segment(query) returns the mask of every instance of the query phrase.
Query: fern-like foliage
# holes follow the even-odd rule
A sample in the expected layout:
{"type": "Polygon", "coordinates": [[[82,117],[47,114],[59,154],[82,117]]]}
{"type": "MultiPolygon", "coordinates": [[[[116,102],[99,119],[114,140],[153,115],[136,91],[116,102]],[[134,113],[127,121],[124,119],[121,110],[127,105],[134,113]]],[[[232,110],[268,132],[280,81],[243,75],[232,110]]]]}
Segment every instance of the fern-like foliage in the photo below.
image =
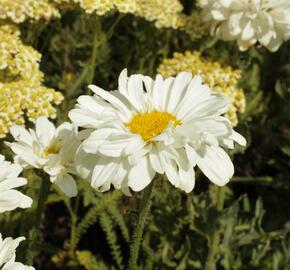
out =
{"type": "Polygon", "coordinates": [[[103,195],[96,205],[92,206],[85,215],[82,219],[77,226],[75,234],[74,245],[76,246],[81,238],[83,234],[85,234],[89,227],[94,224],[97,220],[98,219],[98,215],[104,211],[108,205],[112,204],[122,196],[121,192],[117,191],[113,191],[113,192],[106,194],[103,195]]]}
{"type": "Polygon", "coordinates": [[[85,268],[87,270],[109,270],[109,267],[105,265],[105,263],[98,261],[97,261],[95,257],[90,251],[85,250],[83,251],[76,251],[77,261],[78,259],[79,264],[85,268]]]}
{"type": "Polygon", "coordinates": [[[108,205],[107,210],[109,215],[110,214],[112,218],[115,221],[119,227],[121,231],[122,235],[127,242],[129,243],[130,239],[129,235],[129,231],[126,224],[123,216],[120,212],[117,205],[115,204],[111,204],[113,205],[108,205]]]}
{"type": "Polygon", "coordinates": [[[117,241],[117,236],[115,231],[114,228],[111,217],[105,212],[103,212],[100,216],[100,227],[101,225],[103,231],[105,232],[107,241],[109,245],[111,252],[111,254],[118,267],[118,269],[124,269],[123,260],[120,246],[117,241]]]}

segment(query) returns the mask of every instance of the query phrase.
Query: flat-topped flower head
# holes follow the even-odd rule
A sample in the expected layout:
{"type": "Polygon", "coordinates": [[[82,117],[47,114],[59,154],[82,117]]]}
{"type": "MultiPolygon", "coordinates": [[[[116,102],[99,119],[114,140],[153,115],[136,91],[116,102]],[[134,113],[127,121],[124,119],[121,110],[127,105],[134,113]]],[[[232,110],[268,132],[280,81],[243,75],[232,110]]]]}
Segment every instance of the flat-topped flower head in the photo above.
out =
{"type": "Polygon", "coordinates": [[[203,84],[200,76],[192,77],[191,73],[182,72],[176,78],[170,77],[164,80],[160,74],[154,80],[147,76],[137,75],[127,76],[127,71],[125,70],[120,74],[118,91],[108,92],[94,85],[88,86],[96,94],[92,96],[79,96],[76,108],[69,112],[70,119],[79,126],[88,129],[89,134],[80,147],[82,154],[80,169],[86,176],[91,178],[91,183],[94,188],[102,191],[109,190],[111,183],[117,188],[129,187],[135,191],[140,191],[150,183],[156,173],[165,174],[170,182],[175,186],[187,192],[191,192],[195,183],[194,168],[196,164],[210,180],[218,185],[224,185],[229,181],[234,172],[233,165],[229,157],[221,147],[234,148],[234,141],[246,145],[245,139],[233,130],[229,120],[223,116],[229,106],[229,100],[217,94],[212,93],[210,88],[203,84]],[[98,156],[94,165],[85,156],[85,152],[89,156],[98,156]]]}
{"type": "Polygon", "coordinates": [[[214,33],[220,38],[224,40],[237,40],[240,50],[244,51],[258,42],[260,44],[271,51],[277,51],[283,42],[290,39],[290,0],[206,0],[198,0],[199,4],[203,10],[205,20],[209,22],[212,32],[214,33]]]}
{"type": "Polygon", "coordinates": [[[75,160],[75,153],[80,143],[77,137],[77,127],[67,122],[66,122],[57,127],[45,117],[41,117],[36,120],[35,126],[35,130],[27,130],[20,126],[13,126],[10,131],[16,142],[8,143],[8,144],[16,155],[14,160],[24,167],[32,167],[42,169],[50,175],[51,182],[57,184],[62,191],[68,196],[76,196],[77,192],[76,184],[74,178],[70,175],[75,173],[75,168],[74,164],[75,160]]]}
{"type": "MultiPolygon", "coordinates": [[[[0,24],[0,38],[1,42],[0,47],[0,126],[0,138],[4,138],[13,125],[25,125],[26,119],[33,122],[40,116],[44,116],[52,118],[56,118],[56,109],[53,105],[59,105],[63,99],[63,95],[53,89],[43,86],[44,74],[39,70],[39,65],[41,58],[41,54],[31,47],[24,44],[20,37],[20,31],[15,25],[7,24],[0,24]]],[[[4,11],[9,6],[8,2],[13,5],[16,1],[4,1],[0,1],[0,19],[2,10],[4,11]]],[[[28,1],[21,0],[24,9],[26,10],[29,5],[28,1]]],[[[21,13],[16,4],[15,8],[21,13]]]]}
{"type": "Polygon", "coordinates": [[[27,266],[15,261],[16,255],[16,249],[21,241],[25,240],[25,238],[23,237],[19,237],[15,239],[13,239],[10,237],[3,239],[1,233],[0,234],[0,268],[3,270],[34,270],[34,267],[27,266]]]}
{"type": "Polygon", "coordinates": [[[22,170],[21,166],[17,164],[12,164],[11,162],[5,161],[4,156],[0,155],[0,213],[13,210],[19,207],[22,208],[27,208],[31,207],[32,202],[31,198],[14,189],[15,188],[25,185],[27,182],[26,178],[18,177],[22,170]]]}

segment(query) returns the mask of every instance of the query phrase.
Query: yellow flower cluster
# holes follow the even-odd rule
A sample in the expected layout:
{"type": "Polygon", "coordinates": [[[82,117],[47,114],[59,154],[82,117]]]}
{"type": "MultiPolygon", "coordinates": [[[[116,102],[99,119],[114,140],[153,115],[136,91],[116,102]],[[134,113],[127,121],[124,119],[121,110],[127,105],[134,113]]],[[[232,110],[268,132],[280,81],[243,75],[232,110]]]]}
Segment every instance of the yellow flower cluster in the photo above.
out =
{"type": "Polygon", "coordinates": [[[171,27],[176,29],[182,26],[184,22],[183,17],[181,12],[183,8],[181,4],[178,0],[72,0],[76,3],[79,3],[82,8],[88,13],[96,12],[97,15],[102,15],[112,10],[117,10],[122,13],[131,13],[137,16],[142,17],[149,21],[155,22],[156,27],[160,28],[163,27],[171,27]]]}
{"type": "Polygon", "coordinates": [[[157,28],[167,27],[171,27],[175,29],[179,28],[183,25],[182,14],[183,7],[179,1],[175,0],[137,0],[138,5],[139,9],[137,10],[136,15],[143,17],[149,21],[154,21],[157,28]]]}
{"type": "Polygon", "coordinates": [[[34,21],[42,19],[47,21],[53,18],[60,18],[60,10],[65,9],[69,6],[73,7],[74,4],[78,4],[85,12],[90,13],[94,12],[98,15],[103,15],[111,11],[116,10],[122,13],[129,13],[137,16],[142,17],[151,22],[154,22],[157,28],[170,27],[176,29],[182,29],[194,37],[200,36],[200,32],[204,32],[204,27],[200,25],[201,23],[200,17],[197,16],[198,13],[187,16],[182,13],[183,7],[179,1],[180,0],[12,0],[0,0],[0,19],[17,23],[21,23],[27,20],[34,21]]]}
{"type": "Polygon", "coordinates": [[[30,20],[35,21],[42,19],[49,20],[55,17],[60,17],[59,11],[57,7],[53,1],[47,0],[0,0],[0,19],[5,20],[9,20],[15,23],[21,23],[26,20],[30,20]]]}
{"type": "Polygon", "coordinates": [[[31,122],[40,116],[56,117],[56,110],[52,104],[60,104],[63,98],[61,93],[49,88],[42,86],[43,74],[39,69],[39,63],[42,56],[31,47],[24,45],[19,37],[20,33],[15,26],[7,25],[0,25],[0,106],[0,137],[4,137],[13,124],[23,125],[27,117],[31,122]]]}
{"type": "Polygon", "coordinates": [[[157,72],[165,77],[174,76],[180,72],[185,71],[192,72],[193,75],[201,75],[205,83],[207,83],[215,92],[220,93],[224,95],[229,98],[232,102],[230,107],[227,113],[228,118],[232,121],[233,126],[237,125],[238,121],[237,113],[244,113],[246,105],[246,101],[244,93],[242,89],[238,87],[238,81],[241,76],[241,70],[233,70],[231,66],[222,67],[220,63],[211,61],[201,57],[200,52],[195,51],[191,52],[186,50],[185,54],[179,53],[174,53],[173,59],[164,59],[158,68],[157,72]]]}

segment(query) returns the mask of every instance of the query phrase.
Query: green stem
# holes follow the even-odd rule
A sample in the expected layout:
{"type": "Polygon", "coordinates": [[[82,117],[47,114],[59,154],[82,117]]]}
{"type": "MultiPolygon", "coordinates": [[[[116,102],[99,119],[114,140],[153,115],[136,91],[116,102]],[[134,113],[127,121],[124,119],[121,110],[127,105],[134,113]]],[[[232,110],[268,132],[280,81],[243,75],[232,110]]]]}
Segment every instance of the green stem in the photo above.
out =
{"type": "Polygon", "coordinates": [[[115,21],[111,26],[109,30],[105,33],[102,31],[101,20],[100,18],[95,18],[95,29],[93,34],[92,47],[92,51],[91,56],[87,63],[83,69],[80,75],[77,79],[66,92],[66,97],[73,97],[79,93],[75,93],[83,84],[86,81],[87,84],[91,84],[93,81],[95,73],[95,69],[97,64],[97,49],[103,45],[107,41],[112,37],[115,28],[124,15],[120,14],[115,21]]]}
{"type": "MultiPolygon", "coordinates": [[[[209,252],[208,255],[206,263],[205,270],[215,270],[216,268],[216,255],[218,254],[219,250],[220,234],[220,230],[217,228],[216,228],[210,240],[209,252]]],[[[217,199],[216,208],[219,212],[223,211],[224,205],[225,194],[225,190],[226,189],[217,187],[217,199]]]]}
{"type": "Polygon", "coordinates": [[[69,198],[61,192],[60,191],[60,195],[63,199],[63,201],[69,213],[71,220],[70,240],[69,252],[71,257],[73,258],[76,245],[76,228],[77,218],[76,211],[74,211],[73,207],[72,207],[70,198],[69,198]]]}
{"type": "Polygon", "coordinates": [[[139,255],[140,247],[142,239],[145,222],[150,209],[152,194],[153,189],[154,185],[154,179],[150,184],[143,192],[142,200],[141,200],[139,213],[137,225],[134,232],[130,248],[129,269],[130,270],[136,270],[137,268],[137,263],[139,255]]]}
{"type": "Polygon", "coordinates": [[[40,231],[40,228],[42,217],[43,212],[48,195],[51,184],[50,180],[49,180],[47,175],[42,174],[41,184],[37,203],[36,211],[34,216],[33,225],[31,236],[31,242],[30,240],[27,256],[27,264],[32,266],[35,253],[40,231]]]}
{"type": "Polygon", "coordinates": [[[89,62],[89,71],[87,75],[87,84],[91,84],[93,81],[95,73],[95,70],[97,62],[97,51],[98,47],[102,44],[99,40],[98,42],[99,39],[102,40],[102,36],[103,34],[101,28],[101,23],[99,18],[97,16],[95,19],[95,27],[93,35],[92,47],[91,58],[89,62]]]}

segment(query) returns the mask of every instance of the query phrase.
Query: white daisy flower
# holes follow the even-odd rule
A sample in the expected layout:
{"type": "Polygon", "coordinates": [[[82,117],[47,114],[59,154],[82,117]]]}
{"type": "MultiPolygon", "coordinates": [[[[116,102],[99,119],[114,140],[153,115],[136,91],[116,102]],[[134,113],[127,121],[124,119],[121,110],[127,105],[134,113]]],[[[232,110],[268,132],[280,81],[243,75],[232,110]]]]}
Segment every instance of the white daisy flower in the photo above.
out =
{"type": "Polygon", "coordinates": [[[27,266],[22,264],[22,263],[15,262],[16,253],[16,249],[21,241],[25,240],[25,238],[23,237],[19,237],[13,240],[10,236],[4,239],[3,240],[0,232],[0,268],[3,270],[34,270],[34,267],[27,266]]]}
{"type": "Polygon", "coordinates": [[[290,39],[290,0],[199,0],[199,6],[203,9],[205,21],[209,21],[213,33],[223,40],[237,40],[240,50],[244,51],[257,42],[271,51],[277,51],[283,42],[290,39]]]}
{"type": "Polygon", "coordinates": [[[55,128],[54,124],[44,117],[41,117],[36,120],[35,126],[35,130],[27,130],[20,126],[13,126],[10,131],[16,142],[8,143],[8,144],[16,155],[14,160],[24,167],[32,167],[42,169],[50,175],[51,182],[57,184],[60,189],[69,197],[76,196],[77,192],[77,188],[76,183],[71,174],[75,174],[75,153],[80,143],[77,137],[77,128],[73,125],[67,122],[63,123],[59,127],[55,128]]]}
{"type": "Polygon", "coordinates": [[[31,266],[28,266],[18,262],[17,262],[10,261],[6,263],[2,269],[3,270],[35,270],[35,268],[31,266]]]}
{"type": "MultiPolygon", "coordinates": [[[[119,76],[119,87],[117,91],[108,92],[94,85],[88,87],[96,94],[92,96],[83,95],[78,98],[78,104],[69,114],[70,119],[79,126],[89,129],[91,133],[83,142],[80,147],[83,152],[92,155],[101,155],[94,166],[87,164],[86,175],[91,170],[91,184],[94,188],[104,191],[109,189],[111,184],[118,188],[130,187],[135,191],[139,191],[145,188],[152,180],[156,173],[165,174],[170,182],[176,187],[189,193],[194,187],[195,181],[194,166],[197,165],[210,180],[220,186],[225,185],[233,175],[234,168],[230,158],[221,147],[233,148],[233,142],[235,141],[242,145],[246,144],[245,139],[233,130],[229,121],[223,115],[227,110],[230,101],[220,95],[212,93],[210,88],[203,84],[200,76],[192,77],[191,73],[181,73],[175,78],[171,77],[164,80],[159,74],[154,81],[149,76],[135,75],[128,77],[126,69],[119,76]]],[[[86,163],[83,156],[82,164],[86,163]]],[[[90,163],[91,157],[86,159],[90,163]]]]}
{"type": "Polygon", "coordinates": [[[19,207],[22,208],[27,208],[31,207],[32,201],[29,197],[14,189],[23,185],[27,184],[27,180],[24,178],[18,176],[22,171],[22,167],[17,164],[11,164],[11,162],[5,161],[4,156],[0,155],[0,213],[13,210],[19,207]]]}

